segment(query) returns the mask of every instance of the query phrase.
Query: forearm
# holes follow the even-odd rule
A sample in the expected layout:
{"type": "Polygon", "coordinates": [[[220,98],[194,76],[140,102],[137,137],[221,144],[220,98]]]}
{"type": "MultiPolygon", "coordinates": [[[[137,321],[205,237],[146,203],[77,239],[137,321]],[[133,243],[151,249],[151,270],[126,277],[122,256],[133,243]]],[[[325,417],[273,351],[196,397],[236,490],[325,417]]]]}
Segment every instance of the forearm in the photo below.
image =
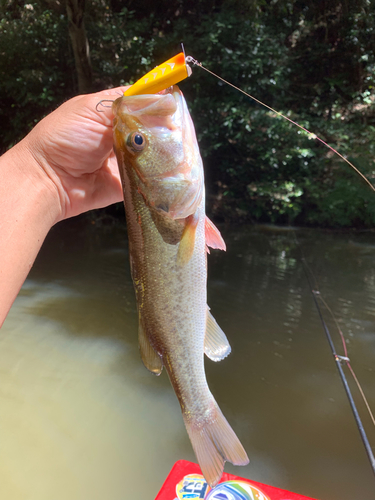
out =
{"type": "Polygon", "coordinates": [[[0,328],[3,323],[8,312],[31,268],[38,252],[50,228],[59,219],[60,207],[59,197],[56,188],[36,161],[27,146],[27,141],[23,140],[0,158],[0,328]]]}

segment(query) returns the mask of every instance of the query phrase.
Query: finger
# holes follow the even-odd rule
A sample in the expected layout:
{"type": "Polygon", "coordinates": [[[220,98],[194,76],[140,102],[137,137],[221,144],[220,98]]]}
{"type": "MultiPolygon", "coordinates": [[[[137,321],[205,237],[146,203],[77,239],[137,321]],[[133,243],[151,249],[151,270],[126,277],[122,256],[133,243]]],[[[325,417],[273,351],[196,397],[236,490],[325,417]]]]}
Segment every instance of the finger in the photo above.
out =
{"type": "Polygon", "coordinates": [[[123,94],[130,86],[120,86],[118,87],[113,88],[109,89],[106,89],[102,91],[100,91],[92,95],[102,96],[115,95],[117,94],[118,97],[122,96],[123,94]]]}
{"type": "Polygon", "coordinates": [[[117,161],[116,156],[113,150],[112,151],[108,158],[108,164],[107,162],[108,167],[112,173],[113,177],[117,178],[121,183],[121,180],[118,165],[117,161]]]}
{"type": "Polygon", "coordinates": [[[123,201],[123,194],[121,181],[117,164],[114,156],[111,156],[108,160],[106,165],[98,174],[96,181],[95,197],[96,199],[95,203],[98,209],[99,208],[118,202],[123,201]]]}

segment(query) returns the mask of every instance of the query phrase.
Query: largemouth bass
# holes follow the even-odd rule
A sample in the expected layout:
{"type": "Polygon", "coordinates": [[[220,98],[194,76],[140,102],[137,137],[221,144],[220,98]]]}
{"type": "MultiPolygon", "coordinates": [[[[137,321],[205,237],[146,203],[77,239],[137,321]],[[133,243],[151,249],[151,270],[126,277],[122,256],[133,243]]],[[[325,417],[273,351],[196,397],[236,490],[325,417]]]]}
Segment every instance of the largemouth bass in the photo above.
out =
{"type": "Polygon", "coordinates": [[[207,385],[204,368],[204,353],[216,362],[229,355],[230,347],[226,337],[210,313],[207,304],[206,290],[207,272],[207,247],[226,249],[220,233],[205,215],[205,200],[203,167],[192,121],[183,96],[178,87],[174,86],[163,94],[122,97],[114,101],[114,144],[122,181],[129,240],[131,272],[136,294],[139,322],[139,343],[142,360],[147,368],[158,376],[165,367],[180,404],[184,422],[196,456],[207,482],[213,487],[220,480],[226,460],[238,466],[248,464],[248,457],[240,442],[219,408],[207,385]]]}

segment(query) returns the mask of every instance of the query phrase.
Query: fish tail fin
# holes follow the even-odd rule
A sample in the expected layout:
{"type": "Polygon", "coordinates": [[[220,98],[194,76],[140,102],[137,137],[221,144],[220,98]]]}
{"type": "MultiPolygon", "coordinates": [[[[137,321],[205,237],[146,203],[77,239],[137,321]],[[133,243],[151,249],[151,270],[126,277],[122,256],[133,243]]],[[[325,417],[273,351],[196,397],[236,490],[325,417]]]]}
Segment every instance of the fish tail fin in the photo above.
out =
{"type": "Polygon", "coordinates": [[[224,465],[226,461],[230,462],[234,465],[245,465],[249,463],[247,455],[240,441],[222,413],[215,400],[209,418],[203,424],[196,421],[188,414],[183,416],[185,425],[197,459],[203,474],[209,485],[213,487],[219,482],[224,469],[224,465]]]}

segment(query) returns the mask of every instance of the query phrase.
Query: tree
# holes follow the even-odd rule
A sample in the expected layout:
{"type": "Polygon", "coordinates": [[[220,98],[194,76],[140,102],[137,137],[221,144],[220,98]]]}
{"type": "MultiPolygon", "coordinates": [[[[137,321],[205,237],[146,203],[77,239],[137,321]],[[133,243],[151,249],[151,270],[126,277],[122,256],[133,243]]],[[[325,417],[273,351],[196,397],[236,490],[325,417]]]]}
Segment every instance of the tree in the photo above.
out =
{"type": "MultiPolygon", "coordinates": [[[[375,179],[375,105],[375,13],[372,0],[338,0],[316,2],[312,0],[161,0],[157,3],[150,0],[91,0],[85,7],[84,0],[17,0],[0,0],[0,116],[3,132],[0,137],[0,145],[3,150],[19,139],[43,116],[64,100],[79,92],[132,83],[148,71],[178,52],[182,40],[187,52],[215,72],[312,131],[344,154],[371,179],[375,179]]],[[[335,226],[356,225],[372,226],[375,222],[374,195],[351,170],[328,150],[292,126],[198,68],[194,68],[192,77],[180,84],[193,116],[205,167],[209,209],[224,220],[273,222],[335,226]]]]}
{"type": "Polygon", "coordinates": [[[78,89],[80,93],[89,93],[92,89],[92,71],[90,59],[89,44],[86,34],[84,23],[85,4],[85,0],[66,0],[66,6],[69,25],[69,34],[72,45],[78,81],[78,89]]]}

